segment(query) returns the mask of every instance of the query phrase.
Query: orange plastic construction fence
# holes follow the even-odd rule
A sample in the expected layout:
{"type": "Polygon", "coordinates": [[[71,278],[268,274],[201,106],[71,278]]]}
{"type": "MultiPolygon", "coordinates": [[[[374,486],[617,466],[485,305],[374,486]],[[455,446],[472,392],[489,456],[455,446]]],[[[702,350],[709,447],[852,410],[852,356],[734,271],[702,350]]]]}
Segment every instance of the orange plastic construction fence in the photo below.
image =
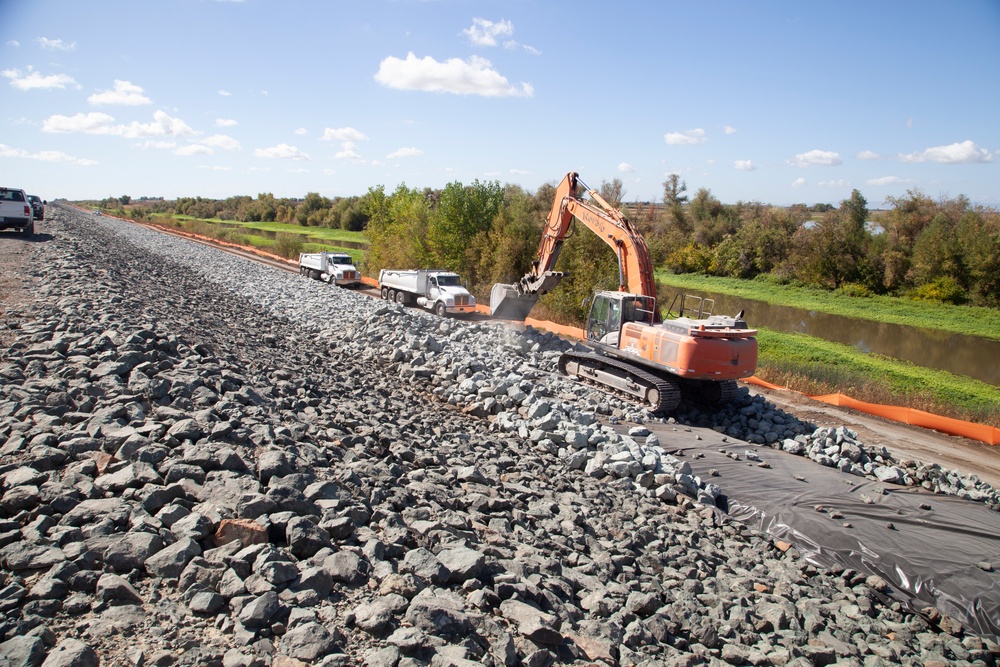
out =
{"type": "MultiPolygon", "coordinates": [[[[812,395],[808,397],[828,404],[845,407],[900,422],[981,441],[991,445],[1000,444],[1000,429],[987,425],[978,424],[941,416],[915,409],[897,406],[889,406],[864,402],[839,393],[820,395],[812,395]]],[[[746,382],[770,389],[790,391],[787,388],[772,384],[751,376],[746,382]]]]}

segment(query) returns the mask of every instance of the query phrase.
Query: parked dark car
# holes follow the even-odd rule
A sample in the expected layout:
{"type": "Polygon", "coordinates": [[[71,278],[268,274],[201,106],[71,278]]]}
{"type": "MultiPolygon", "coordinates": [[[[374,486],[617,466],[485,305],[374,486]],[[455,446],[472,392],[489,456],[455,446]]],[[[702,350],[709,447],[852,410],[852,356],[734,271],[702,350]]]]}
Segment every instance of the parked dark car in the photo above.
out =
{"type": "Polygon", "coordinates": [[[41,200],[38,196],[32,195],[28,195],[28,199],[31,204],[33,212],[33,218],[37,220],[44,220],[44,207],[48,202],[45,200],[41,200]]]}

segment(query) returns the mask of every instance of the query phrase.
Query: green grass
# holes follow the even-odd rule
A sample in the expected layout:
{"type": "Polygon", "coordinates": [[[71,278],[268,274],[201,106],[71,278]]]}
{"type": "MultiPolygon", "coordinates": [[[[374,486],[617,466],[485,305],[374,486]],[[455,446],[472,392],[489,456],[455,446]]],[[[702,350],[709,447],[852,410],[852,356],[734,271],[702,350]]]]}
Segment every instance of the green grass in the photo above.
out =
{"type": "Polygon", "coordinates": [[[758,334],[759,356],[756,377],[810,395],[839,392],[862,401],[886,405],[905,406],[944,416],[1000,427],[1000,388],[973,379],[919,366],[879,355],[863,353],[852,347],[801,334],[761,329],[758,334]]]}
{"type": "Polygon", "coordinates": [[[326,236],[351,235],[347,240],[354,240],[359,233],[340,230],[322,230],[337,233],[304,236],[303,230],[313,230],[317,228],[304,228],[297,225],[284,225],[277,223],[258,223],[275,227],[266,231],[277,232],[277,238],[251,233],[257,228],[248,224],[240,225],[240,229],[215,224],[216,221],[194,218],[190,216],[176,216],[158,215],[149,221],[242,246],[247,246],[280,255],[296,260],[298,252],[320,252],[327,251],[348,253],[358,267],[366,251],[338,246],[335,238],[327,239],[326,236]],[[301,244],[291,244],[287,241],[302,236],[301,244]],[[293,252],[286,249],[291,245],[299,245],[293,252]],[[284,230],[289,227],[293,232],[284,230]]]}
{"type": "Polygon", "coordinates": [[[691,274],[675,274],[660,271],[655,274],[658,282],[670,287],[723,294],[761,301],[772,304],[822,312],[847,317],[937,330],[1000,341],[1000,309],[952,305],[886,296],[854,297],[814,288],[785,286],[758,280],[751,281],[691,274]]]}
{"type": "Polygon", "coordinates": [[[306,227],[296,224],[272,222],[252,222],[224,221],[217,218],[209,219],[203,219],[182,215],[155,215],[159,219],[171,219],[182,222],[195,222],[220,225],[235,225],[250,231],[256,230],[277,233],[287,233],[303,235],[310,240],[316,240],[328,243],[345,242],[350,242],[368,245],[368,240],[365,232],[355,232],[344,230],[319,227],[306,227]]]}

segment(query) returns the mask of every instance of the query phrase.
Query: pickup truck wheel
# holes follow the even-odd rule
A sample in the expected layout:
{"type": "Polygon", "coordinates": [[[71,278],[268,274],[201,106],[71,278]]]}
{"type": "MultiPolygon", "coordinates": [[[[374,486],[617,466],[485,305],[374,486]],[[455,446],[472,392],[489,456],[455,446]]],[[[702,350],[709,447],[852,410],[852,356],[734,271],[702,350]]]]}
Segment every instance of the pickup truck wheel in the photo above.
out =
{"type": "Polygon", "coordinates": [[[447,313],[446,308],[444,303],[438,302],[435,306],[434,312],[441,317],[445,317],[447,313]]]}
{"type": "Polygon", "coordinates": [[[382,286],[381,291],[381,297],[383,300],[387,300],[388,296],[388,288],[382,286]]]}
{"type": "Polygon", "coordinates": [[[23,234],[26,236],[34,236],[34,221],[30,221],[28,225],[23,228],[23,234]]]}

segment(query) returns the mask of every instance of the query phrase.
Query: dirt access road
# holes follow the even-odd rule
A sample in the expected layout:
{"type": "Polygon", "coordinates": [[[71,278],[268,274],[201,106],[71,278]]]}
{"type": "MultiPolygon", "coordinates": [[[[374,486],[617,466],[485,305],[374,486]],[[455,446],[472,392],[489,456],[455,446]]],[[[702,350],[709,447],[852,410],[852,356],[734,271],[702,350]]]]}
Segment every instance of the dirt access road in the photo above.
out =
{"type": "MultiPolygon", "coordinates": [[[[794,392],[768,390],[751,386],[751,391],[765,395],[770,402],[801,419],[819,426],[847,426],[858,433],[861,442],[871,446],[884,446],[900,458],[908,458],[928,463],[937,463],[944,468],[975,475],[995,487],[1000,487],[1000,447],[886,420],[849,409],[825,404],[794,392]]],[[[0,360],[3,356],[3,349],[13,340],[13,333],[6,325],[18,316],[10,311],[19,311],[31,301],[31,282],[42,278],[31,279],[26,274],[35,247],[51,239],[49,225],[41,221],[36,226],[37,233],[31,239],[15,233],[0,232],[0,307],[5,321],[0,327],[0,360]]]]}
{"type": "Polygon", "coordinates": [[[937,464],[946,469],[955,469],[962,473],[975,475],[992,486],[1000,489],[1000,447],[890,420],[843,407],[829,405],[795,392],[751,387],[752,392],[764,395],[768,401],[801,419],[819,426],[846,426],[858,433],[860,441],[869,446],[884,446],[899,458],[937,464]]]}

